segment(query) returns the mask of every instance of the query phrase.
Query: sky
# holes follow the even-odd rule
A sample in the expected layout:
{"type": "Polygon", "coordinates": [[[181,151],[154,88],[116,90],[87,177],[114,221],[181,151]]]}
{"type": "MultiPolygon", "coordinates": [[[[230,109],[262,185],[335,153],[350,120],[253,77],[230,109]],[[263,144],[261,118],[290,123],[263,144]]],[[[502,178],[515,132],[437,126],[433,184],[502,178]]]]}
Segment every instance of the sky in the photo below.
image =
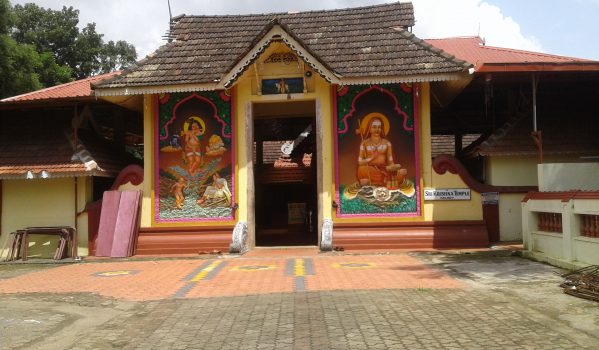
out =
{"type": "MultiPolygon", "coordinates": [[[[485,0],[412,0],[415,10],[416,24],[412,30],[421,39],[479,35],[485,39],[487,45],[542,52],[573,57],[599,60],[599,41],[596,37],[599,32],[599,0],[485,0]]],[[[64,6],[72,6],[80,11],[80,27],[95,21],[97,33],[104,34],[104,40],[124,40],[136,46],[139,60],[165,43],[162,37],[168,28],[169,14],[167,0],[10,0],[13,5],[34,2],[40,6],[59,10],[64,6]]],[[[276,0],[230,0],[226,1],[204,0],[170,0],[173,17],[180,14],[196,15],[264,13],[342,8],[393,2],[391,0],[302,0],[298,1],[276,0]]]]}

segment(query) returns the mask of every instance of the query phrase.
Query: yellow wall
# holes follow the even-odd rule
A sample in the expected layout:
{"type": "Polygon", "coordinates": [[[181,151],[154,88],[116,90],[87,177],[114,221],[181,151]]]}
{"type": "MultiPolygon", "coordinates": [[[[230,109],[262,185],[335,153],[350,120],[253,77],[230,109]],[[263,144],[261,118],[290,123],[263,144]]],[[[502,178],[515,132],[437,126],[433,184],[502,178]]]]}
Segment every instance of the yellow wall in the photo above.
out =
{"type": "Polygon", "coordinates": [[[537,157],[525,156],[519,157],[491,156],[493,157],[488,157],[485,163],[485,173],[486,183],[497,186],[537,186],[537,157]]]}
{"type": "MultiPolygon", "coordinates": [[[[319,156],[323,157],[322,193],[320,195],[323,211],[323,218],[331,218],[332,193],[333,185],[333,168],[332,113],[333,109],[331,95],[331,86],[316,74],[312,76],[314,91],[302,94],[293,94],[289,97],[285,95],[262,95],[252,94],[252,81],[253,69],[250,69],[238,82],[235,89],[235,120],[237,157],[236,161],[239,191],[238,196],[239,207],[238,212],[238,220],[247,222],[248,214],[248,199],[246,190],[248,183],[247,173],[246,132],[248,125],[246,125],[246,110],[256,103],[306,101],[311,100],[316,101],[316,105],[322,117],[323,123],[318,126],[323,136],[323,151],[319,156]]],[[[268,74],[275,74],[271,70],[268,74]]]]}
{"type": "MultiPolygon", "coordinates": [[[[420,155],[422,168],[421,171],[422,180],[421,185],[422,189],[427,188],[469,188],[458,175],[447,172],[442,175],[436,173],[432,167],[432,161],[430,101],[430,84],[421,82],[419,94],[420,105],[419,114],[421,128],[420,131],[420,137],[421,151],[420,155]]],[[[480,194],[471,190],[471,200],[449,201],[423,201],[424,219],[426,221],[467,220],[482,220],[482,210],[480,194]]],[[[423,199],[423,193],[421,190],[421,195],[423,199]]]]}
{"type": "Polygon", "coordinates": [[[140,220],[140,227],[152,227],[153,204],[154,188],[153,190],[154,166],[154,119],[155,107],[153,95],[145,95],[144,100],[144,180],[141,184],[143,191],[141,217],[140,220]]]}
{"type": "Polygon", "coordinates": [[[88,256],[88,215],[84,212],[86,204],[92,201],[93,197],[93,181],[92,177],[77,177],[77,212],[78,213],[76,220],[77,224],[78,252],[77,252],[79,256],[88,256]]]}
{"type": "MultiPolygon", "coordinates": [[[[538,156],[488,156],[485,162],[485,171],[486,183],[493,185],[500,186],[504,185],[509,186],[536,186],[538,183],[537,169],[538,161],[538,156]]],[[[566,156],[544,156],[543,163],[580,163],[585,161],[585,159],[578,159],[566,156]]]]}
{"type": "MultiPolygon", "coordinates": [[[[426,201],[429,212],[426,213],[435,221],[462,220],[482,220],[482,214],[481,195],[477,192],[471,190],[471,200],[445,201],[426,201]]],[[[459,175],[448,172],[442,175],[440,175],[433,171],[431,188],[458,188],[460,189],[469,188],[461,179],[459,175]]]]}
{"type": "MultiPolygon", "coordinates": [[[[54,179],[14,180],[2,180],[2,216],[0,246],[4,247],[9,233],[30,226],[70,226],[75,227],[75,185],[74,178],[58,178],[54,179]]],[[[58,242],[58,236],[40,236],[36,235],[31,237],[29,256],[52,257],[56,249],[58,242]]],[[[78,183],[78,203],[77,210],[81,211],[85,205],[86,198],[91,198],[91,178],[79,178],[78,183]]],[[[82,216],[77,223],[79,235],[79,255],[87,255],[87,220],[84,225],[82,216]]],[[[7,252],[3,250],[2,257],[7,252]]]]}
{"type": "MultiPolygon", "coordinates": [[[[432,156],[431,133],[430,99],[430,85],[428,82],[419,84],[418,98],[420,105],[418,110],[419,112],[418,116],[420,128],[420,147],[421,181],[420,185],[421,189],[432,187],[433,187],[433,181],[432,156]]],[[[423,191],[421,190],[422,218],[426,221],[433,221],[435,202],[424,202],[423,197],[423,191]]]]}

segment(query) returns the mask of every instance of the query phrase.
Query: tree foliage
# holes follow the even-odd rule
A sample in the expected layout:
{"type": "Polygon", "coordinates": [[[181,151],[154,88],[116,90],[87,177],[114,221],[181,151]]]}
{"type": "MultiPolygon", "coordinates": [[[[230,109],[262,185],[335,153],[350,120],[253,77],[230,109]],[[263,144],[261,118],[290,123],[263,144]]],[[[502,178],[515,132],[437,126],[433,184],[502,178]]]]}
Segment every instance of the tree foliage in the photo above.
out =
{"type": "Polygon", "coordinates": [[[95,23],[89,23],[79,30],[79,10],[69,7],[64,7],[60,10],[47,9],[31,3],[11,7],[9,0],[0,0],[0,98],[70,81],[125,68],[136,60],[136,51],[134,46],[124,41],[104,43],[103,34],[97,33],[95,23]]]}

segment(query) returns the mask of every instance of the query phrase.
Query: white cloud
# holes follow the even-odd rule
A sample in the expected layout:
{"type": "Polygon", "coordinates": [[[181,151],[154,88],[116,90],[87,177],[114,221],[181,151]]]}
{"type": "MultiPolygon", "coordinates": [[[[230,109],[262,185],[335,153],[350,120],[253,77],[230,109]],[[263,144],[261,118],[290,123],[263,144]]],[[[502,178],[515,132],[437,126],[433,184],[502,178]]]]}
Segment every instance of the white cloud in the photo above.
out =
{"type": "Polygon", "coordinates": [[[417,23],[414,29],[415,34],[422,38],[438,38],[460,36],[474,36],[479,35],[486,40],[487,45],[534,51],[543,51],[540,41],[532,36],[527,36],[521,32],[520,26],[511,18],[503,15],[500,8],[483,1],[477,0],[438,1],[430,0],[413,0],[417,23]]]}
{"type": "MultiPolygon", "coordinates": [[[[542,51],[542,47],[538,40],[522,33],[518,24],[512,19],[503,15],[499,8],[479,0],[455,0],[449,1],[427,0],[413,0],[417,22],[414,28],[415,34],[422,38],[458,36],[473,36],[478,34],[480,24],[480,35],[486,39],[488,45],[498,46],[537,51],[542,51]]],[[[166,0],[102,0],[63,0],[59,2],[55,0],[12,0],[12,3],[34,2],[41,6],[59,9],[63,6],[72,6],[80,10],[80,21],[82,25],[94,21],[97,25],[97,31],[105,35],[105,40],[125,40],[135,45],[140,59],[165,42],[161,39],[168,27],[168,9],[166,0]]],[[[300,1],[254,0],[219,1],[209,0],[170,0],[173,14],[233,14],[256,13],[342,8],[383,3],[391,0],[306,0],[300,1]]]]}

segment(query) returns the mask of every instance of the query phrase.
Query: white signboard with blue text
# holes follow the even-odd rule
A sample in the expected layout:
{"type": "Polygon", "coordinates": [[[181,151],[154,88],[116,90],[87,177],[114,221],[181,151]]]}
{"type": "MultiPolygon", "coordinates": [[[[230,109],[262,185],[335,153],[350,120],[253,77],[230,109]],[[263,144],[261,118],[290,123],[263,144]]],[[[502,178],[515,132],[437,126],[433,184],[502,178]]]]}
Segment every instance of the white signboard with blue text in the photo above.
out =
{"type": "Polygon", "coordinates": [[[440,189],[424,188],[424,200],[471,200],[471,190],[468,188],[458,188],[456,189],[452,188],[440,189]]]}

